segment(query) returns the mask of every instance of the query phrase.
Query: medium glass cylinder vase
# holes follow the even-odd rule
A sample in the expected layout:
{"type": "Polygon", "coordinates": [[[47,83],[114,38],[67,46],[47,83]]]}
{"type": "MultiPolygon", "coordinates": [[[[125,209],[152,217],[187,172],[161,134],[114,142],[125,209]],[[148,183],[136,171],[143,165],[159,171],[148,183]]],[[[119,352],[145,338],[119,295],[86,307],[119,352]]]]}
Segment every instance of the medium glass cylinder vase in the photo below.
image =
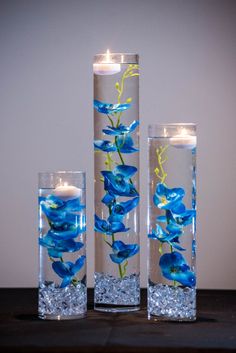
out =
{"type": "Polygon", "coordinates": [[[86,250],[85,243],[86,221],[85,205],[86,201],[85,194],[85,172],[55,172],[53,173],[39,173],[39,291],[38,314],[40,318],[50,320],[73,319],[81,318],[85,316],[87,308],[86,265],[86,250]]]}
{"type": "Polygon", "coordinates": [[[95,294],[94,301],[96,310],[117,312],[122,311],[134,311],[139,309],[140,299],[139,228],[139,103],[139,74],[138,55],[134,54],[107,54],[96,55],[93,66],[94,76],[94,157],[95,179],[95,294]]]}
{"type": "Polygon", "coordinates": [[[149,246],[148,261],[148,318],[159,320],[192,321],[196,319],[196,271],[195,267],[196,257],[196,142],[196,126],[192,124],[177,124],[149,125],[149,136],[148,140],[149,152],[149,193],[148,216],[148,242],[149,246]]]}

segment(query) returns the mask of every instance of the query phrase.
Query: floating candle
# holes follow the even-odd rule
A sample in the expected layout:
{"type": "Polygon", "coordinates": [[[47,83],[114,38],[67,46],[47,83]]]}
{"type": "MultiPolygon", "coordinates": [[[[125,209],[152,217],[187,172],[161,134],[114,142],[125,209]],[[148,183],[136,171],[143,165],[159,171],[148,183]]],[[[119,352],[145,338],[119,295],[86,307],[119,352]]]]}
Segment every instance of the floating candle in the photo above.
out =
{"type": "Polygon", "coordinates": [[[196,147],[196,136],[190,135],[188,133],[187,129],[183,128],[181,128],[180,133],[175,136],[170,138],[170,144],[175,147],[178,148],[183,148],[192,149],[196,147]]]}
{"type": "Polygon", "coordinates": [[[64,185],[60,185],[57,187],[55,189],[53,195],[65,201],[71,200],[77,198],[81,196],[82,190],[72,185],[68,185],[67,183],[64,183],[64,185]]]}
{"type": "Polygon", "coordinates": [[[108,49],[106,53],[106,59],[102,61],[99,63],[94,63],[93,66],[93,70],[95,74],[100,75],[112,75],[117,73],[121,71],[121,65],[118,63],[113,63],[111,59],[109,49],[108,49]]]}

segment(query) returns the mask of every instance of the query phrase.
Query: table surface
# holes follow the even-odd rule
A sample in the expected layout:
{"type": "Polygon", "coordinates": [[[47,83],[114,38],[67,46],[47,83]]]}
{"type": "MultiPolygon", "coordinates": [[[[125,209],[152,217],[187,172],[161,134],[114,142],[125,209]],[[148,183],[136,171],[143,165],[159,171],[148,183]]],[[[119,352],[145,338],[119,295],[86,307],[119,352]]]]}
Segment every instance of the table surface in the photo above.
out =
{"type": "Polygon", "coordinates": [[[88,289],[88,313],[86,318],[78,320],[60,321],[45,321],[37,318],[37,289],[0,289],[0,351],[5,353],[12,352],[36,353],[40,352],[86,353],[90,352],[119,353],[181,352],[236,352],[236,291],[204,290],[199,290],[197,296],[198,320],[192,323],[156,322],[147,320],[146,305],[146,290],[142,289],[142,310],[132,313],[118,313],[112,314],[93,311],[93,289],[88,289]]]}

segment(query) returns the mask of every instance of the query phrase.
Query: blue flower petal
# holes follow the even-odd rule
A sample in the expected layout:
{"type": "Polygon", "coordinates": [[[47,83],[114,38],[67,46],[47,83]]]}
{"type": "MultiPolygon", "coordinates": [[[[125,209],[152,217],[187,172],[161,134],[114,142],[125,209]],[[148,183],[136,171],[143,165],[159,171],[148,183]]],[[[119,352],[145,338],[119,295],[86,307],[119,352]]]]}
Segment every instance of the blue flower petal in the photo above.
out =
{"type": "Polygon", "coordinates": [[[174,234],[178,234],[178,235],[182,234],[182,227],[175,223],[170,223],[166,226],[166,230],[170,233],[174,234]]]}
{"type": "Polygon", "coordinates": [[[181,247],[181,246],[177,244],[179,241],[178,237],[183,233],[168,233],[164,230],[162,228],[160,225],[156,224],[156,230],[149,234],[148,233],[148,238],[160,241],[162,243],[167,243],[173,247],[174,248],[178,250],[184,251],[185,249],[181,247]]]}
{"type": "Polygon", "coordinates": [[[138,207],[137,206],[139,202],[139,197],[136,197],[131,200],[129,200],[125,202],[116,203],[112,208],[112,214],[117,215],[124,215],[128,213],[136,207],[138,207]]]}
{"type": "Polygon", "coordinates": [[[171,252],[173,253],[167,253],[161,256],[159,263],[160,266],[162,271],[163,276],[168,279],[171,280],[177,281],[182,284],[182,285],[191,287],[195,286],[196,282],[195,274],[191,271],[184,258],[180,253],[176,252],[171,252]]]}
{"type": "Polygon", "coordinates": [[[79,226],[77,226],[70,230],[66,231],[61,231],[50,229],[48,233],[49,236],[54,239],[59,240],[66,240],[76,238],[77,236],[85,231],[85,228],[83,228],[79,226]]]}
{"type": "Polygon", "coordinates": [[[80,199],[81,198],[76,198],[66,201],[66,203],[65,207],[66,211],[70,213],[71,212],[79,212],[83,210],[84,208],[85,210],[85,205],[81,204],[80,199]]]}
{"type": "Polygon", "coordinates": [[[116,241],[112,243],[113,254],[110,254],[110,257],[112,261],[117,263],[121,263],[129,258],[133,256],[139,252],[139,245],[137,244],[126,244],[121,241],[116,241]]]}
{"type": "Polygon", "coordinates": [[[114,170],[114,174],[120,174],[125,178],[127,179],[132,177],[137,171],[137,168],[133,166],[123,165],[118,165],[114,170]]]}
{"type": "Polygon", "coordinates": [[[109,255],[112,261],[118,264],[121,264],[125,259],[126,258],[120,257],[119,256],[115,254],[111,254],[109,255]]]}
{"type": "Polygon", "coordinates": [[[57,274],[59,276],[62,278],[72,276],[71,269],[73,267],[73,263],[71,262],[66,262],[56,261],[52,263],[52,267],[53,269],[57,274]]]}
{"type": "Polygon", "coordinates": [[[131,136],[127,135],[121,135],[116,138],[117,148],[121,153],[133,153],[138,151],[138,149],[133,147],[134,144],[132,139],[131,136]]]}
{"type": "Polygon", "coordinates": [[[184,213],[180,214],[173,214],[173,216],[177,224],[184,226],[191,224],[196,215],[196,211],[194,210],[186,210],[184,213]]]}
{"type": "Polygon", "coordinates": [[[153,197],[153,201],[156,207],[160,208],[161,209],[171,210],[177,206],[182,200],[185,194],[185,192],[183,188],[174,188],[170,189],[166,187],[163,183],[158,183],[156,187],[156,191],[153,197]]]}
{"type": "Polygon", "coordinates": [[[49,256],[57,258],[61,257],[63,252],[74,252],[79,250],[85,245],[81,242],[76,242],[72,239],[64,240],[57,240],[51,237],[49,232],[47,235],[42,238],[39,238],[39,244],[42,246],[47,248],[49,256]]]}
{"type": "Polygon", "coordinates": [[[71,270],[72,274],[74,275],[84,266],[86,258],[86,256],[82,255],[84,256],[79,257],[75,263],[71,270]]]}
{"type": "Polygon", "coordinates": [[[115,221],[111,220],[111,222],[100,219],[96,214],[95,217],[95,231],[108,235],[111,235],[118,232],[125,232],[129,230],[129,228],[125,228],[125,226],[122,222],[118,221],[115,221]]]}
{"type": "Polygon", "coordinates": [[[117,150],[116,146],[109,141],[107,140],[95,140],[94,142],[94,146],[96,150],[100,150],[104,152],[112,152],[117,151],[117,150]]]}
{"type": "Polygon", "coordinates": [[[72,280],[71,276],[67,276],[69,277],[64,277],[62,282],[60,286],[60,288],[64,288],[70,284],[71,282],[71,278],[72,280]]]}
{"type": "Polygon", "coordinates": [[[110,195],[114,195],[132,197],[138,196],[138,193],[133,184],[130,183],[129,178],[136,173],[137,169],[136,167],[124,165],[119,165],[112,171],[114,172],[108,171],[101,171],[102,176],[103,174],[104,180],[104,188],[110,195]]]}
{"type": "Polygon", "coordinates": [[[110,206],[114,203],[115,199],[114,195],[112,195],[108,193],[107,192],[103,198],[102,198],[101,202],[108,206],[110,206]]]}
{"type": "Polygon", "coordinates": [[[51,248],[50,249],[49,247],[48,252],[49,257],[57,258],[61,258],[63,255],[63,253],[55,249],[51,248]]]}
{"type": "Polygon", "coordinates": [[[109,126],[107,126],[107,129],[104,129],[102,130],[104,134],[115,136],[123,135],[128,133],[132,133],[136,128],[139,124],[139,122],[138,121],[134,121],[128,126],[124,126],[126,125],[121,124],[117,127],[109,126]]]}
{"type": "Polygon", "coordinates": [[[115,104],[107,103],[96,100],[94,100],[94,108],[99,112],[105,114],[111,114],[119,112],[121,112],[128,109],[131,105],[132,104],[115,104]]]}

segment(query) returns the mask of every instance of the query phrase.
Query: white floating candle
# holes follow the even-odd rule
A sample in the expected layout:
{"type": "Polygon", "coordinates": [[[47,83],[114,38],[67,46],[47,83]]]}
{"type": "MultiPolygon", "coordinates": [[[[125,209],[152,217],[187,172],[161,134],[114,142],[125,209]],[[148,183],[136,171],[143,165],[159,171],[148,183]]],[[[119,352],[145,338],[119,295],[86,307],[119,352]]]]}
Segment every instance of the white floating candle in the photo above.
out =
{"type": "Polygon", "coordinates": [[[100,75],[112,75],[117,73],[121,71],[121,67],[119,63],[114,63],[111,61],[110,54],[109,50],[107,50],[106,56],[106,60],[105,60],[100,63],[94,63],[93,66],[93,70],[95,74],[100,75]]]}
{"type": "Polygon", "coordinates": [[[53,195],[65,201],[71,200],[76,198],[81,197],[81,193],[82,193],[81,189],[71,185],[69,185],[66,183],[63,184],[65,185],[60,185],[54,189],[53,195]]]}
{"type": "Polygon", "coordinates": [[[196,147],[196,136],[190,135],[189,135],[187,130],[184,128],[183,127],[180,131],[180,133],[175,136],[170,138],[170,144],[175,147],[178,148],[183,148],[192,149],[196,147]]]}

